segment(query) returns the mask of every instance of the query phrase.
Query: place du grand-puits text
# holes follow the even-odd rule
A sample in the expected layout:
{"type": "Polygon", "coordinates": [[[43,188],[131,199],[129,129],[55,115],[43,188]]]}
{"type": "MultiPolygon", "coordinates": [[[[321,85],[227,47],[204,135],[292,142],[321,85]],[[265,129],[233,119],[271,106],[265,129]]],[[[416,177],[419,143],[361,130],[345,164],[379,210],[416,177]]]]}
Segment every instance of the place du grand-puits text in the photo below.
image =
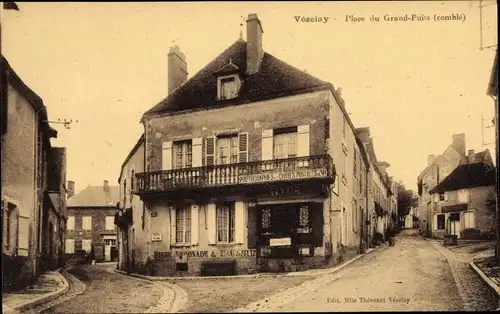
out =
{"type": "Polygon", "coordinates": [[[427,21],[442,22],[454,21],[457,22],[465,22],[466,18],[466,15],[462,13],[440,14],[429,15],[423,14],[414,14],[395,15],[387,14],[380,16],[376,15],[364,16],[358,16],[351,14],[345,15],[344,21],[349,23],[378,22],[429,22],[427,21]]]}

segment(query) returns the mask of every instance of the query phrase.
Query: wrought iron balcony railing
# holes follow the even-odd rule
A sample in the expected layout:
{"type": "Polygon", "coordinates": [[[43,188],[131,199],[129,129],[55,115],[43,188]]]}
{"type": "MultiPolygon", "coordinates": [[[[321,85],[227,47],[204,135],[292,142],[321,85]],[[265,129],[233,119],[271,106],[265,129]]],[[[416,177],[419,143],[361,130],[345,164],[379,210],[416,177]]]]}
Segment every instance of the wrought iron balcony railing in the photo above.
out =
{"type": "Polygon", "coordinates": [[[335,172],[333,162],[329,155],[317,155],[311,156],[251,162],[200,167],[175,169],[169,170],[140,173],[136,174],[138,189],[138,194],[149,192],[157,192],[175,190],[181,188],[193,188],[214,187],[244,184],[255,184],[282,181],[290,181],[312,179],[333,179],[335,172]]]}

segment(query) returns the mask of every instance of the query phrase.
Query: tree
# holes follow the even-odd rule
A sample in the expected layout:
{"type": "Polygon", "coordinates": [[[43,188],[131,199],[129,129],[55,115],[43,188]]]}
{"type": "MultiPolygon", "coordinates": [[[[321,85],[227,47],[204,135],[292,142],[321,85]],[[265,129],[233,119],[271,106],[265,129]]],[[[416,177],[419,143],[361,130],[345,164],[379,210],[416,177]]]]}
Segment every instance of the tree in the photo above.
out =
{"type": "Polygon", "coordinates": [[[398,188],[397,192],[398,202],[398,217],[403,217],[409,214],[410,211],[412,207],[417,207],[418,203],[418,198],[416,194],[411,190],[406,189],[403,183],[402,182],[398,182],[398,188]]]}

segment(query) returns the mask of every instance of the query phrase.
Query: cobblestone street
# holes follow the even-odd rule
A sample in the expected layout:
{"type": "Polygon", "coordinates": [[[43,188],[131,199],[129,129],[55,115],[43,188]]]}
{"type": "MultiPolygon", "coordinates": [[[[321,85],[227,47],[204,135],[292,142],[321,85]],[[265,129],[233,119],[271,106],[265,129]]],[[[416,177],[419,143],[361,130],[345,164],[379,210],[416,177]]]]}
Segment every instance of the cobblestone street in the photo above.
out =
{"type": "Polygon", "coordinates": [[[70,291],[62,297],[52,301],[48,304],[41,305],[31,311],[33,313],[144,313],[151,307],[156,305],[163,294],[163,290],[161,286],[134,278],[110,272],[109,269],[115,267],[112,265],[98,265],[86,265],[74,268],[69,270],[70,291]]]}
{"type": "Polygon", "coordinates": [[[427,311],[491,310],[496,308],[496,303],[487,289],[467,266],[467,262],[474,254],[468,255],[461,251],[453,252],[418,237],[399,237],[395,246],[377,251],[354,263],[337,273],[305,283],[305,289],[294,289],[294,293],[285,292],[248,306],[240,311],[323,311],[427,311]],[[441,251],[451,260],[449,265],[441,251]],[[462,296],[467,296],[463,301],[462,296]]]}

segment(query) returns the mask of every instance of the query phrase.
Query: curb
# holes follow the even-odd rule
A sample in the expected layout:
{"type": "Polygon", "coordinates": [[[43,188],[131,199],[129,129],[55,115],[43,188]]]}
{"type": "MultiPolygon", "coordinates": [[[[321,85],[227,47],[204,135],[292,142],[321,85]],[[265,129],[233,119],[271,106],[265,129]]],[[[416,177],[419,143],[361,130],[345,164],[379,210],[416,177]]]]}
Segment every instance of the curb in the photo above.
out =
{"type": "Polygon", "coordinates": [[[486,275],[484,273],[474,262],[474,259],[486,254],[484,252],[475,256],[471,262],[469,263],[469,267],[475,271],[476,273],[480,278],[488,287],[498,302],[500,307],[500,287],[496,284],[486,275]]]}
{"type": "Polygon", "coordinates": [[[115,272],[121,274],[141,279],[155,282],[162,281],[198,280],[227,280],[245,278],[278,278],[287,277],[304,276],[315,277],[330,274],[335,272],[360,258],[361,258],[370,253],[385,247],[383,244],[382,246],[372,249],[367,250],[365,254],[360,254],[349,260],[335,267],[319,269],[311,269],[312,271],[317,270],[317,273],[306,273],[310,270],[304,271],[271,274],[265,273],[260,273],[248,275],[220,276],[197,276],[175,277],[146,276],[134,273],[128,273],[125,271],[114,269],[115,272]],[[322,273],[321,270],[325,270],[322,273]]]}
{"type": "Polygon", "coordinates": [[[62,279],[64,287],[58,290],[36,299],[28,301],[17,306],[12,308],[13,310],[23,312],[42,304],[53,300],[63,295],[69,291],[69,284],[65,277],[60,273],[61,268],[54,272],[57,273],[62,279]]]}

